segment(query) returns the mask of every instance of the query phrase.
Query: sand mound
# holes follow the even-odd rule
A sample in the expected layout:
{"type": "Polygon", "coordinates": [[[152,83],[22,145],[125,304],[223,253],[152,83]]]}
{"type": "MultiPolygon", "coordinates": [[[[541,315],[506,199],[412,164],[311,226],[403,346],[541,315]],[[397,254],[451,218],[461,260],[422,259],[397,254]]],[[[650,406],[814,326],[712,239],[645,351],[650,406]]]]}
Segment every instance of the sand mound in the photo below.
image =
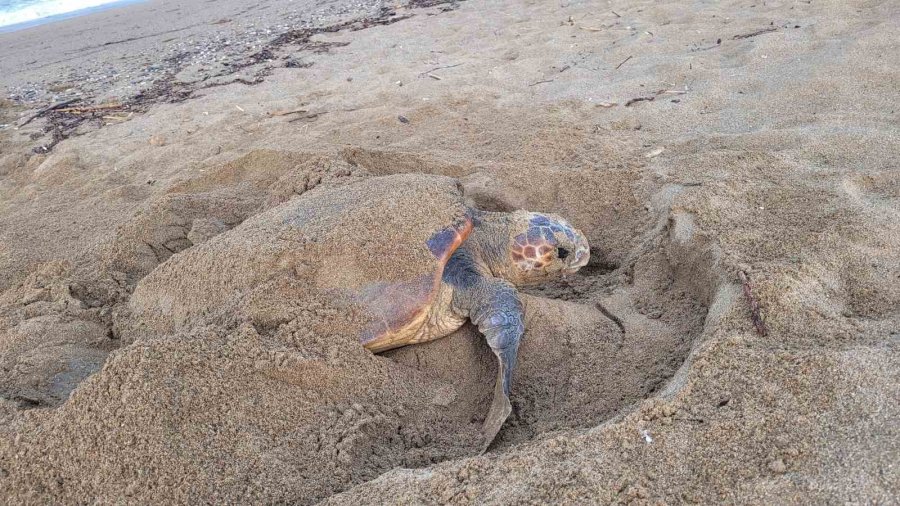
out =
{"type": "Polygon", "coordinates": [[[201,176],[173,184],[167,188],[163,194],[152,199],[117,231],[116,237],[105,254],[109,269],[127,273],[131,279],[140,279],[172,255],[191,247],[234,227],[253,215],[276,205],[295,195],[299,195],[324,182],[350,176],[355,171],[353,167],[325,157],[307,154],[265,150],[256,150],[230,163],[213,168],[201,176]]]}

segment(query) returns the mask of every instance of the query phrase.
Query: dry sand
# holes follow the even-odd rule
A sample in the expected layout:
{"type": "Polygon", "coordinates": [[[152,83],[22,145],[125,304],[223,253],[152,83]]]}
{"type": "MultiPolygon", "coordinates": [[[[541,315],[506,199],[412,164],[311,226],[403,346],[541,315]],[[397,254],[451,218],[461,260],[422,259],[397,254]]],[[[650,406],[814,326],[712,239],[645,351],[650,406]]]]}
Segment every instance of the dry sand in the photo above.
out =
{"type": "MultiPolygon", "coordinates": [[[[600,2],[568,4],[496,1],[414,8],[391,6],[365,21],[265,42],[272,58],[252,58],[234,74],[170,61],[176,78],[149,99],[114,84],[84,87],[84,103],[120,100],[113,119],[55,111],[0,136],[0,500],[7,503],[290,502],[374,503],[895,503],[900,495],[900,141],[900,55],[895,34],[900,12],[897,2],[600,2]],[[489,403],[495,371],[490,351],[468,324],[446,339],[374,356],[358,346],[354,313],[316,294],[298,264],[326,264],[336,276],[343,271],[320,245],[299,244],[289,273],[271,261],[278,214],[293,206],[330,206],[344,189],[378,187],[374,178],[401,173],[427,187],[431,174],[457,178],[468,201],[487,210],[527,209],[562,214],[588,235],[593,261],[575,277],[529,291],[527,330],[512,394],[515,411],[489,452],[479,456],[478,428],[489,403]],[[767,333],[754,326],[747,289],[759,304],[767,333]]],[[[0,124],[21,124],[37,107],[17,96],[0,107],[0,124]]],[[[396,199],[382,203],[402,214],[426,211],[434,200],[396,199]]],[[[113,11],[62,22],[102,28],[113,11]]],[[[4,84],[14,94],[24,85],[3,58],[4,84]]],[[[411,237],[394,225],[383,238],[411,237]]],[[[49,24],[34,42],[55,40],[49,24]]],[[[74,62],[91,58],[82,48],[74,62]]]]}

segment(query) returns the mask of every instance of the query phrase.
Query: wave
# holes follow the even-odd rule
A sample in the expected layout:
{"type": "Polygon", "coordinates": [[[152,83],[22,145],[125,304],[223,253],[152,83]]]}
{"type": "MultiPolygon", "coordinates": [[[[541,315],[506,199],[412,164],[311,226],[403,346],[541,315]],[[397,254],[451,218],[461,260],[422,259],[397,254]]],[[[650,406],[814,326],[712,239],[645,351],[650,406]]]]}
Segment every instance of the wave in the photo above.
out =
{"type": "Polygon", "coordinates": [[[44,18],[73,12],[112,3],[116,3],[122,0],[46,0],[24,6],[7,11],[0,11],[0,27],[29,22],[44,18]]]}

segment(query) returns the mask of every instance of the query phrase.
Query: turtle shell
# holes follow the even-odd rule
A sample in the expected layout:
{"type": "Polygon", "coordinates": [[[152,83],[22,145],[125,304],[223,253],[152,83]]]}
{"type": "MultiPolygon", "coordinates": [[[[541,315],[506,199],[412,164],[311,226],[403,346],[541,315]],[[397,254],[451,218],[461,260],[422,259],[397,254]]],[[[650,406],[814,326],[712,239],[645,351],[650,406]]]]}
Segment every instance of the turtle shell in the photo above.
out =
{"type": "Polygon", "coordinates": [[[320,186],[274,208],[253,217],[233,229],[170,258],[141,281],[130,301],[132,313],[152,333],[165,333],[224,320],[246,320],[258,327],[276,327],[298,313],[296,305],[314,300],[331,307],[352,308],[364,315],[355,331],[366,347],[378,351],[407,343],[395,339],[410,326],[421,325],[435,299],[447,259],[464,240],[473,226],[457,180],[447,177],[416,174],[403,174],[379,177],[370,177],[335,186],[320,186]],[[391,334],[393,345],[386,346],[382,337],[391,334]]]}

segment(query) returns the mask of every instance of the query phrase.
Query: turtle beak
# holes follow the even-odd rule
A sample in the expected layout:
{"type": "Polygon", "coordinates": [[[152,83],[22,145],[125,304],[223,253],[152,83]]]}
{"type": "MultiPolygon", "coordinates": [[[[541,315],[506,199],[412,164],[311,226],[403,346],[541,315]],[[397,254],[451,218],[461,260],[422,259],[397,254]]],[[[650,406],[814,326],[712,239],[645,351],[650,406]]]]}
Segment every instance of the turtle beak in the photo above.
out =
{"type": "Polygon", "coordinates": [[[576,244],[576,248],[571,262],[568,269],[568,273],[574,273],[587,264],[590,258],[590,250],[587,241],[582,237],[580,237],[576,244]]]}
{"type": "Polygon", "coordinates": [[[586,247],[579,247],[576,251],[575,255],[575,259],[572,265],[572,269],[576,270],[587,265],[590,257],[590,250],[586,247]]]}

